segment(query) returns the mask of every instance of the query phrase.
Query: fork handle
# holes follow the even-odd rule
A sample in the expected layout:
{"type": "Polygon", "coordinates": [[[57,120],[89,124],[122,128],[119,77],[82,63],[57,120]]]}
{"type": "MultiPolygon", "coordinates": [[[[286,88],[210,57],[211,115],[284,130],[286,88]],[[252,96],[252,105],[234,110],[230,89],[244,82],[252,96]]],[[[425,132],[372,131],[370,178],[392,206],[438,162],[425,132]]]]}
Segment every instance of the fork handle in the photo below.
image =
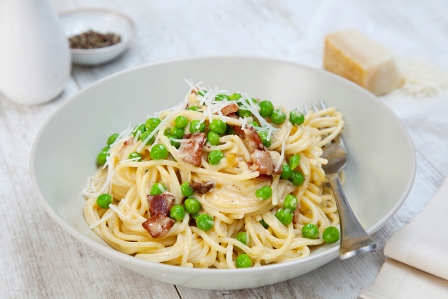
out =
{"type": "Polygon", "coordinates": [[[327,177],[334,194],[338,210],[340,221],[341,234],[339,255],[339,259],[343,260],[354,256],[362,252],[372,251],[376,248],[377,244],[368,234],[363,228],[358,221],[352,210],[343,190],[338,173],[328,174],[327,177]]]}

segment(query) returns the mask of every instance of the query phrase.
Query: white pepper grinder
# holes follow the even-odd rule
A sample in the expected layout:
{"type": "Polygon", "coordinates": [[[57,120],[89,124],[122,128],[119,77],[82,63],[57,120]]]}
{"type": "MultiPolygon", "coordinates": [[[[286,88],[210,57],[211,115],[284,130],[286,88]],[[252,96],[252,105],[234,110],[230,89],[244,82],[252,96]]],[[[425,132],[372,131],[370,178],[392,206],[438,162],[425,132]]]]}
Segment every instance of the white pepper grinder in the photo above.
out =
{"type": "Polygon", "coordinates": [[[61,23],[49,0],[0,0],[0,92],[10,99],[21,104],[38,104],[47,102],[55,98],[63,91],[70,74],[71,59],[68,40],[64,33],[61,23]]]}

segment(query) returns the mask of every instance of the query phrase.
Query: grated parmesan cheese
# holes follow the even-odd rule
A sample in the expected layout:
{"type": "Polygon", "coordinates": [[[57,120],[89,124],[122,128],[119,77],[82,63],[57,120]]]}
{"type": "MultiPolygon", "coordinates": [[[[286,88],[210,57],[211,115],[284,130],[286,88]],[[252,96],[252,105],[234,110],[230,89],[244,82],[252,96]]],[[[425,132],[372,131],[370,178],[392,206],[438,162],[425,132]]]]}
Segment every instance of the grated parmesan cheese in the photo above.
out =
{"type": "Polygon", "coordinates": [[[448,74],[439,69],[427,62],[422,60],[398,57],[397,60],[397,64],[404,82],[400,88],[394,90],[390,93],[391,97],[412,96],[418,98],[435,95],[442,91],[442,89],[448,88],[448,74]]]}
{"type": "Polygon", "coordinates": [[[127,128],[120,132],[116,139],[110,146],[110,148],[114,147],[117,143],[118,144],[122,142],[125,142],[129,137],[133,129],[131,127],[131,123],[129,123],[127,128]]]}
{"type": "Polygon", "coordinates": [[[250,111],[258,120],[259,121],[261,126],[267,128],[268,132],[268,136],[270,137],[273,132],[278,131],[278,129],[274,127],[269,123],[260,115],[258,110],[254,105],[251,98],[247,94],[243,93],[242,96],[243,100],[241,101],[240,102],[245,109],[250,111]]]}
{"type": "Polygon", "coordinates": [[[114,175],[115,171],[112,166],[110,167],[108,167],[108,171],[106,179],[103,186],[102,187],[99,191],[98,194],[107,193],[106,190],[109,190],[113,175],[114,175]]]}
{"type": "Polygon", "coordinates": [[[278,161],[276,166],[274,170],[275,170],[276,173],[280,168],[282,165],[285,155],[285,153],[286,141],[289,136],[291,129],[288,129],[288,130],[283,138],[282,143],[280,157],[279,161],[278,161]]]}
{"type": "Polygon", "coordinates": [[[190,139],[179,139],[170,137],[169,139],[172,141],[181,143],[186,142],[190,141],[188,140],[190,139]]]}
{"type": "Polygon", "coordinates": [[[105,216],[102,217],[102,218],[95,222],[90,225],[89,228],[92,229],[104,222],[108,220],[109,218],[113,216],[113,213],[109,213],[109,215],[105,216]]]}
{"type": "MultiPolygon", "coordinates": [[[[143,141],[138,147],[136,152],[140,152],[149,140],[158,132],[160,128],[166,124],[171,118],[171,116],[183,110],[185,106],[183,106],[183,103],[180,103],[172,109],[172,110],[159,124],[143,141]]],[[[153,145],[157,143],[158,139],[158,137],[157,137],[153,144],[153,145]]],[[[152,144],[151,147],[152,149],[152,144]]]]}
{"type": "Polygon", "coordinates": [[[117,214],[121,220],[126,220],[127,218],[118,207],[113,204],[111,204],[110,203],[109,208],[117,214]]]}
{"type": "MultiPolygon", "coordinates": [[[[161,114],[171,110],[161,121],[159,125],[147,136],[137,148],[136,151],[140,152],[149,140],[157,134],[157,137],[151,147],[158,142],[158,131],[169,122],[174,114],[178,113],[187,108],[189,101],[189,95],[194,91],[203,95],[197,94],[199,105],[203,106],[202,111],[203,117],[198,120],[202,123],[207,120],[212,121],[216,114],[224,123],[229,118],[224,116],[220,110],[236,102],[239,103],[240,107],[251,112],[253,116],[257,119],[260,125],[259,127],[254,127],[257,132],[267,132],[267,139],[271,141],[272,135],[280,130],[268,122],[265,118],[260,115],[258,106],[247,93],[241,93],[241,98],[237,101],[228,101],[230,100],[216,101],[215,99],[217,94],[222,94],[231,95],[227,90],[220,90],[216,87],[207,89],[201,86],[202,82],[195,84],[185,78],[185,82],[189,85],[190,89],[183,102],[170,109],[161,111],[154,114],[157,118],[161,114]]],[[[281,145],[281,152],[279,161],[275,167],[276,172],[282,165],[284,159],[285,153],[286,140],[290,132],[290,128],[283,138],[281,145]]],[[[107,179],[100,192],[105,191],[106,186],[110,185],[112,174],[113,176],[113,165],[111,165],[111,156],[106,158],[105,168],[109,165],[107,179]]],[[[129,125],[128,129],[124,130],[119,136],[121,142],[127,135],[127,139],[132,132],[129,125]]],[[[242,129],[254,118],[239,117],[242,129]]],[[[187,142],[189,139],[182,139],[170,138],[170,140],[177,142],[187,142]]],[[[120,163],[128,162],[137,160],[137,158],[120,161],[120,163]]],[[[141,134],[138,130],[135,139],[141,134]]]]}

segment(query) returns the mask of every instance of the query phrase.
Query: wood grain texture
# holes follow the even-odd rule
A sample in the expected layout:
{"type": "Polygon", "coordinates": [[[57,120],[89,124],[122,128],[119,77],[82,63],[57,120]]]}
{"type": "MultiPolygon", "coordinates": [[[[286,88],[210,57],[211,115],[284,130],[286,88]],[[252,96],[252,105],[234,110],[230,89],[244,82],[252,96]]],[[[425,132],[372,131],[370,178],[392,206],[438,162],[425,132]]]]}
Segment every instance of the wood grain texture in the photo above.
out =
{"type": "Polygon", "coordinates": [[[407,200],[396,214],[374,236],[379,246],[376,252],[366,254],[343,261],[336,260],[307,274],[285,282],[259,288],[229,291],[217,291],[193,289],[165,284],[140,275],[116,265],[97,254],[64,232],[43,210],[32,187],[29,168],[29,158],[33,141],[47,118],[78,91],[110,75],[139,65],[186,57],[209,55],[248,55],[277,58],[320,67],[322,47],[319,34],[344,26],[359,26],[371,36],[382,41],[400,55],[420,57],[444,68],[448,65],[448,1],[360,1],[340,0],[322,1],[236,0],[216,2],[201,0],[176,1],[121,0],[52,0],[57,12],[80,7],[105,7],[122,12],[134,18],[138,32],[129,50],[114,62],[95,67],[73,66],[71,78],[63,94],[54,101],[41,106],[19,106],[0,95],[0,214],[2,221],[2,232],[0,236],[0,298],[255,298],[356,298],[360,291],[372,283],[384,261],[383,248],[390,236],[410,221],[427,203],[436,192],[448,171],[448,121],[440,107],[448,107],[444,102],[446,97],[397,102],[387,98],[382,99],[400,116],[416,147],[417,169],[415,181],[407,200]],[[323,22],[319,17],[326,14],[329,5],[340,6],[339,10],[323,22]],[[362,15],[364,19],[350,18],[351,14],[362,15]],[[415,106],[413,113],[408,113],[409,105],[415,106]],[[434,117],[434,110],[438,110],[438,117],[434,117]]]}

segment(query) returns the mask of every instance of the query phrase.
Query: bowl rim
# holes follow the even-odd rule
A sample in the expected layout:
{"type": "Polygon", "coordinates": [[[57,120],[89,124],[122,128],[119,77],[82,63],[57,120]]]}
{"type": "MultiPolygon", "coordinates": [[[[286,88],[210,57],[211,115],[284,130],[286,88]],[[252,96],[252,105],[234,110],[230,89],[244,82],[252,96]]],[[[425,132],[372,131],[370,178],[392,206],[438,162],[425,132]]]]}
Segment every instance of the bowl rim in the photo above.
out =
{"type": "MultiPolygon", "coordinates": [[[[135,35],[136,29],[135,23],[132,18],[127,15],[121,13],[117,11],[105,8],[97,7],[80,7],[75,9],[65,10],[58,13],[61,23],[63,23],[63,17],[69,15],[75,15],[84,12],[96,12],[106,14],[111,14],[119,17],[125,20],[129,23],[131,29],[131,33],[129,37],[125,40],[122,39],[119,43],[109,46],[101,48],[91,49],[74,49],[70,48],[70,52],[73,54],[82,55],[87,55],[100,54],[115,51],[129,46],[135,35]]],[[[67,36],[68,39],[70,36],[67,36]]]]}
{"type": "Polygon", "coordinates": [[[227,269],[203,268],[190,268],[148,261],[131,256],[109,247],[100,244],[88,237],[87,233],[82,233],[71,226],[54,210],[46,200],[39,186],[35,172],[35,165],[37,145],[40,138],[53,118],[63,109],[80,95],[87,92],[101,82],[120,76],[125,73],[134,72],[141,69],[159,65],[207,59],[249,59],[267,62],[284,63],[297,67],[303,68],[309,71],[318,73],[333,77],[359,90],[368,96],[378,99],[377,104],[384,107],[385,111],[392,115],[398,120],[397,124],[405,134],[405,138],[409,146],[412,153],[412,164],[411,175],[404,191],[401,197],[381,219],[375,225],[365,230],[371,235],[387,223],[396,213],[406,200],[410,192],[415,179],[417,165],[416,164],[416,152],[411,138],[405,126],[395,113],[382,101],[381,101],[374,95],[360,86],[344,78],[322,69],[315,68],[307,65],[290,60],[260,56],[238,55],[203,55],[191,57],[169,59],[165,60],[153,62],[120,71],[103,78],[72,95],[45,120],[34,140],[30,157],[30,174],[32,183],[42,205],[46,211],[62,228],[76,239],[89,247],[93,250],[109,258],[113,257],[115,260],[112,262],[122,265],[122,262],[127,264],[154,270],[163,271],[159,273],[174,273],[182,275],[192,274],[192,272],[197,274],[216,275],[228,274],[229,275],[245,273],[249,275],[261,272],[273,270],[286,267],[296,267],[312,263],[316,260],[334,259],[338,257],[339,245],[339,241],[333,244],[327,244],[330,248],[317,254],[308,256],[304,258],[282,263],[276,263],[265,265],[258,267],[227,269]]]}

